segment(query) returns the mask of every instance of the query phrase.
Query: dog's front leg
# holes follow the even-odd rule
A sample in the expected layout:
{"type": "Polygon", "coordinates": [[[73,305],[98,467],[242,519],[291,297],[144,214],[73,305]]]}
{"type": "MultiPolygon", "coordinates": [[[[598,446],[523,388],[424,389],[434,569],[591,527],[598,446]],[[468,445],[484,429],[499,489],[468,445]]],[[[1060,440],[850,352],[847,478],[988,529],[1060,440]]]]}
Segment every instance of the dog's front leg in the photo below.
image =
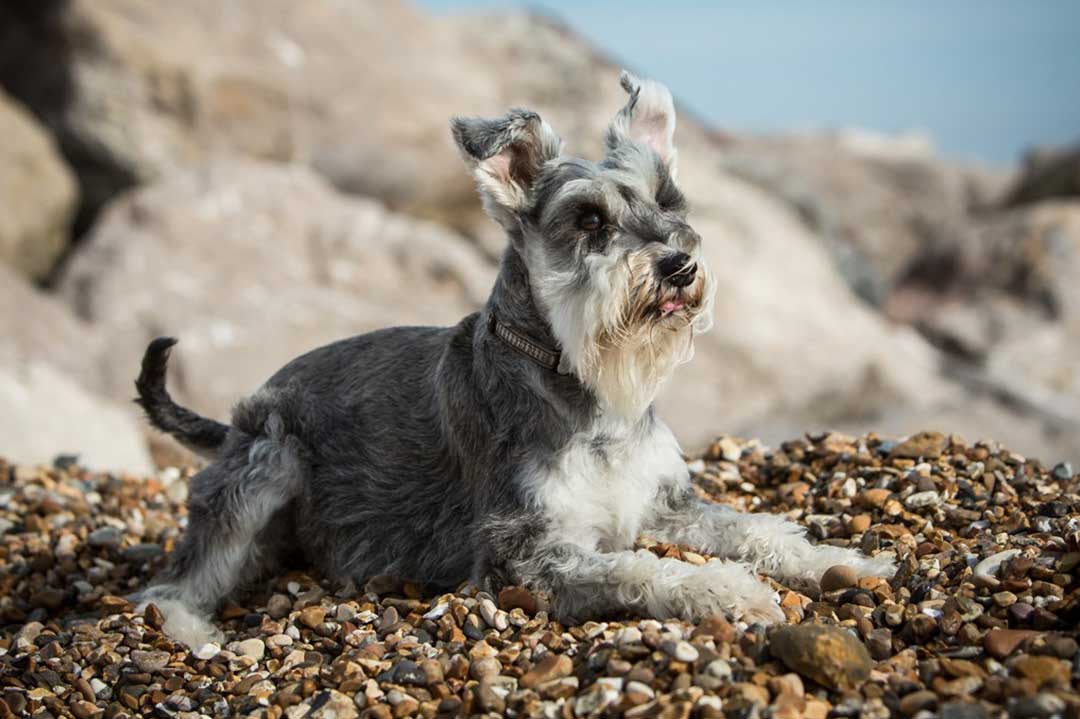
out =
{"type": "Polygon", "coordinates": [[[662,491],[643,531],[659,540],[693,546],[709,554],[748,563],[755,569],[776,578],[816,584],[827,569],[836,565],[848,565],[860,576],[893,576],[896,568],[893,558],[888,555],[869,557],[853,549],[811,544],[802,527],[780,516],[763,513],[745,513],[699,499],[688,486],[662,491]]]}
{"type": "Polygon", "coordinates": [[[551,596],[553,613],[563,621],[576,621],[628,611],[637,615],[662,618],[675,617],[696,620],[715,614],[722,614],[751,623],[772,623],[785,620],[778,605],[776,593],[766,584],[758,580],[745,564],[731,561],[717,560],[698,566],[672,559],[661,559],[647,550],[602,552],[550,538],[538,543],[528,556],[514,563],[515,580],[543,590],[551,596]]]}

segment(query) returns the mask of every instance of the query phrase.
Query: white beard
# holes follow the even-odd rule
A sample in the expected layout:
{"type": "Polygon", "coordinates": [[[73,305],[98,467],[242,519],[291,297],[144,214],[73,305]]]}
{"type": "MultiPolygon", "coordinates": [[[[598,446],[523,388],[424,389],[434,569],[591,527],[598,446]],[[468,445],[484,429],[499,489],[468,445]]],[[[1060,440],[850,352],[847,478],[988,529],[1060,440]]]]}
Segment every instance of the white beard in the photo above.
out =
{"type": "Polygon", "coordinates": [[[629,255],[594,255],[587,258],[590,268],[590,281],[586,287],[577,286],[571,273],[540,272],[543,282],[534,282],[534,293],[546,312],[562,351],[560,371],[573,373],[592,391],[605,409],[628,421],[636,421],[646,412],[660,389],[677,367],[693,358],[695,334],[706,331],[711,324],[712,280],[703,263],[698,261],[700,303],[662,321],[642,308],[655,297],[655,285],[651,278],[655,254],[646,250],[629,255]]]}

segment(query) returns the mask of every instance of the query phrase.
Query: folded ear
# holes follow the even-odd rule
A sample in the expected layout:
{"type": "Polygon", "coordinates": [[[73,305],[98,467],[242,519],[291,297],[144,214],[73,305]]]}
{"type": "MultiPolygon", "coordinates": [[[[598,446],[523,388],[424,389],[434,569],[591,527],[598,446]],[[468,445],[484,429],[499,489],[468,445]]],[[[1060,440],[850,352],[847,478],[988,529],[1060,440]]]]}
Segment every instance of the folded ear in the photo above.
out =
{"type": "Polygon", "coordinates": [[[639,142],[654,150],[667,167],[670,174],[674,176],[677,155],[673,142],[676,120],[672,97],[667,87],[652,80],[642,80],[625,70],[620,75],[620,83],[630,96],[628,102],[619,112],[609,127],[607,134],[607,145],[610,152],[626,141],[639,142]]]}
{"type": "Polygon", "coordinates": [[[534,111],[512,110],[507,116],[497,119],[467,118],[455,118],[450,122],[454,138],[478,185],[485,208],[495,221],[507,227],[515,225],[514,214],[524,208],[530,187],[537,177],[544,163],[560,155],[562,140],[534,111]]]}

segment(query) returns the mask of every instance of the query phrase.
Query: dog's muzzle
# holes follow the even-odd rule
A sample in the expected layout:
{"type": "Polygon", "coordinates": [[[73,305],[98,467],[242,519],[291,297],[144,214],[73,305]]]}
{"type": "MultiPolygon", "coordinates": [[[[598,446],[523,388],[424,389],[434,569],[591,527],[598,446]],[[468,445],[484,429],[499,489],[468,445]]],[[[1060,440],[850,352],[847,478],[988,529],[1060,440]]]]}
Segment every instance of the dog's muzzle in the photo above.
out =
{"type": "Polygon", "coordinates": [[[683,252],[677,252],[665,256],[657,263],[657,269],[663,281],[675,287],[682,288],[691,284],[694,280],[697,269],[696,263],[690,263],[691,256],[683,252]]]}

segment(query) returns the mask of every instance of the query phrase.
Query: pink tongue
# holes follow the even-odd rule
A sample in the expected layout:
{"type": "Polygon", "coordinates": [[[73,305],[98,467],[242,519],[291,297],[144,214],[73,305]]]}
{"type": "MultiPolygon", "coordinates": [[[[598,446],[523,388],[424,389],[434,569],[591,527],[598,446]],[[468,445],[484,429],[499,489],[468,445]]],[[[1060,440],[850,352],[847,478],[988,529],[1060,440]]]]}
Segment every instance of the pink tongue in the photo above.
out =
{"type": "Polygon", "coordinates": [[[674,312],[684,307],[684,302],[680,300],[672,300],[664,303],[661,308],[662,312],[669,313],[674,312]]]}

